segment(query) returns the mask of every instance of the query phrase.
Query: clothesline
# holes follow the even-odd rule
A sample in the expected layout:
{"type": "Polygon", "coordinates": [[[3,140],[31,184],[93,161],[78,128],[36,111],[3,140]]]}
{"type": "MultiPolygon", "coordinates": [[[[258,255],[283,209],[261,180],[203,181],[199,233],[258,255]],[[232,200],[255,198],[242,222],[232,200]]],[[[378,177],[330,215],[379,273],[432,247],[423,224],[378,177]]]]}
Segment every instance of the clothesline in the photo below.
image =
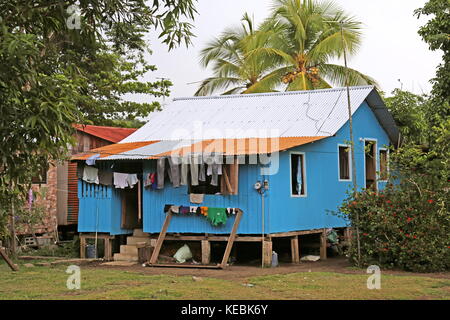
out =
{"type": "Polygon", "coordinates": [[[166,204],[163,211],[166,213],[170,210],[173,214],[178,215],[200,215],[206,217],[209,222],[214,226],[225,225],[229,216],[236,215],[239,209],[230,207],[226,208],[222,208],[202,206],[188,206],[178,205],[166,204]]]}

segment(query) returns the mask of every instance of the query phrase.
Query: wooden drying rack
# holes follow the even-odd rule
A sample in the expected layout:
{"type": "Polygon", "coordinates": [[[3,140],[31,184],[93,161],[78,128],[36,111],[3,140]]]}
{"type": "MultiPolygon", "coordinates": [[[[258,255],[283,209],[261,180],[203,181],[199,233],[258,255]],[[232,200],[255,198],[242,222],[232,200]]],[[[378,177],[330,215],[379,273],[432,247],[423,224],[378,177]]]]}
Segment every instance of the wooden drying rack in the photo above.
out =
{"type": "Polygon", "coordinates": [[[216,265],[209,265],[179,264],[175,263],[167,264],[158,264],[157,262],[161,248],[167,232],[173,213],[170,208],[167,214],[161,231],[159,235],[155,246],[152,254],[149,261],[148,266],[153,267],[168,267],[191,268],[221,269],[226,268],[229,257],[235,240],[238,227],[243,213],[242,210],[238,209],[235,220],[233,225],[232,230],[228,238],[227,245],[221,263],[216,265]]]}

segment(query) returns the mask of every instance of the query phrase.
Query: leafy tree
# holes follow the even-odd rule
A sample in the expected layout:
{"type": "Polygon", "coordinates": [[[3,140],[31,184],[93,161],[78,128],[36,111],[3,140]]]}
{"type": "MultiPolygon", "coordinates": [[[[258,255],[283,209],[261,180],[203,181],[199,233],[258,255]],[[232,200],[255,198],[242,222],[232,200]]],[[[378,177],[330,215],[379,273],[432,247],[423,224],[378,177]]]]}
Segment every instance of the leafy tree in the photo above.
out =
{"type": "Polygon", "coordinates": [[[414,94],[410,92],[396,89],[392,93],[393,95],[384,99],[386,104],[396,123],[400,130],[401,136],[401,140],[403,143],[423,145],[428,144],[428,137],[423,136],[423,133],[428,125],[426,115],[429,101],[427,97],[414,94]]]}
{"type": "Polygon", "coordinates": [[[450,103],[450,57],[449,53],[450,47],[450,4],[448,0],[431,0],[426,3],[424,7],[416,10],[415,13],[417,17],[424,15],[432,15],[429,21],[419,29],[419,34],[422,38],[429,46],[430,50],[435,51],[440,49],[443,53],[443,63],[439,66],[435,77],[432,81],[433,85],[433,90],[432,92],[434,99],[440,99],[442,104],[447,104],[447,116],[448,114],[448,103],[450,103]]]}
{"type": "MultiPolygon", "coordinates": [[[[401,133],[404,137],[402,146],[391,153],[390,164],[392,174],[387,188],[378,194],[364,190],[346,200],[339,210],[359,229],[363,236],[361,240],[361,261],[356,262],[360,264],[376,263],[388,267],[399,267],[414,271],[441,271],[450,269],[450,217],[449,199],[450,163],[449,56],[450,7],[448,0],[429,0],[422,9],[416,10],[416,15],[433,15],[426,25],[419,29],[419,33],[430,46],[430,50],[443,50],[443,63],[439,66],[435,77],[432,81],[433,88],[430,96],[419,96],[396,89],[393,96],[385,100],[400,128],[401,133]]],[[[356,253],[352,249],[350,253],[351,259],[356,260],[356,253]]]]}
{"type": "Polygon", "coordinates": [[[188,45],[192,36],[190,23],[183,19],[192,20],[195,13],[194,0],[156,0],[152,1],[136,0],[129,1],[121,0],[67,1],[21,0],[13,1],[0,0],[0,206],[0,236],[5,234],[7,214],[14,205],[17,209],[23,204],[32,176],[48,163],[64,159],[67,154],[69,145],[73,143],[73,122],[85,123],[90,121],[99,124],[131,119],[146,114],[155,108],[157,104],[138,104],[121,100],[125,93],[144,93],[156,96],[167,95],[170,82],[162,81],[151,83],[140,82],[138,77],[155,68],[144,61],[143,56],[146,50],[145,34],[155,28],[160,30],[160,38],[170,49],[183,42],[188,45]],[[79,15],[72,9],[79,8],[79,15]]]}

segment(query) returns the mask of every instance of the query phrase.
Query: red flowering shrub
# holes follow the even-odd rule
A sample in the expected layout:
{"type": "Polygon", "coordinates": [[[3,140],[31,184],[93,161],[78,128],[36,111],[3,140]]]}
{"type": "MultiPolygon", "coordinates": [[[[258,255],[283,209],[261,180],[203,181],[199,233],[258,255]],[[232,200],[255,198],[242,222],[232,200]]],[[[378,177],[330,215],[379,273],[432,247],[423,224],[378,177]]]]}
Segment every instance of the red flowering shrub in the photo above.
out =
{"type": "MultiPolygon", "coordinates": [[[[351,222],[354,227],[359,226],[361,259],[360,264],[365,265],[375,264],[385,267],[395,267],[418,272],[428,272],[448,270],[450,266],[450,220],[448,202],[448,191],[444,188],[440,193],[421,190],[405,182],[397,185],[390,184],[378,194],[371,190],[367,190],[357,193],[355,197],[351,196],[341,205],[340,212],[351,222]]],[[[355,231],[349,253],[352,260],[357,262],[357,250],[356,233],[355,231]]]]}

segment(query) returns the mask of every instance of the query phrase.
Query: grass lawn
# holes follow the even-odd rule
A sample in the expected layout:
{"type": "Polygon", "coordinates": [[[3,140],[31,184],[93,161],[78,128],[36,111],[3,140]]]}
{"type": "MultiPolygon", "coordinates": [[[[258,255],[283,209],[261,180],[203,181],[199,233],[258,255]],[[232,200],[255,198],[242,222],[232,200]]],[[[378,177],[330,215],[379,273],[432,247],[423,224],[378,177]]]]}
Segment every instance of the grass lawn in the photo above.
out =
{"type": "Polygon", "coordinates": [[[381,275],[381,290],[370,290],[365,286],[369,274],[349,274],[330,272],[305,272],[285,274],[276,274],[229,280],[210,277],[203,277],[201,281],[194,281],[192,276],[157,275],[123,269],[86,266],[81,266],[81,290],[68,290],[65,285],[69,274],[65,273],[67,266],[37,267],[29,268],[21,267],[19,272],[11,272],[4,262],[0,261],[0,299],[139,299],[284,299],[446,299],[450,299],[450,279],[419,276],[399,275],[381,275]],[[249,283],[255,286],[245,286],[244,283],[249,283]]]}

